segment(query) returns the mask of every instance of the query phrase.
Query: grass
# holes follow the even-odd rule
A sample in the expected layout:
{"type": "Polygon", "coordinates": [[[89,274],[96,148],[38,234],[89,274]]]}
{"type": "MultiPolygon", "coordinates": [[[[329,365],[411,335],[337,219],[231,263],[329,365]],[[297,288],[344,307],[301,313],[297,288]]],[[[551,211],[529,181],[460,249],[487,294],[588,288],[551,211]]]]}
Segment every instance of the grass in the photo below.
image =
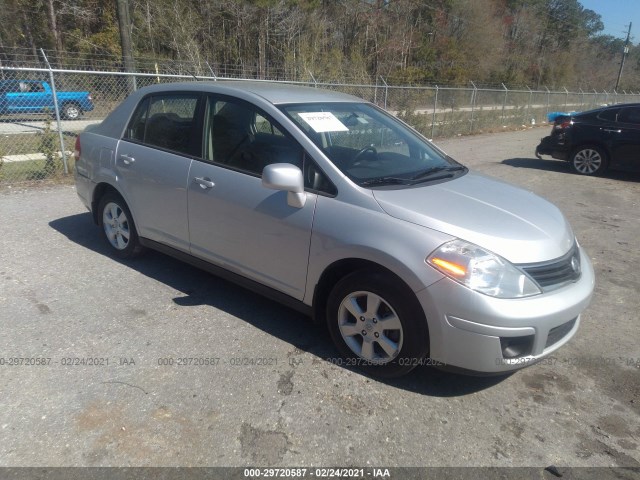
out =
{"type": "MultiPolygon", "coordinates": [[[[1,156],[6,156],[39,153],[40,151],[40,136],[36,133],[23,133],[19,134],[4,135],[0,136],[0,152],[1,156]]],[[[65,145],[67,151],[72,150],[75,144],[76,134],[63,133],[63,138],[65,145]]],[[[58,136],[58,135],[55,131],[56,139],[56,145],[58,136]]]]}
{"type": "MultiPolygon", "coordinates": [[[[65,175],[61,158],[56,158],[53,169],[47,167],[45,160],[33,160],[13,162],[3,161],[0,165],[0,185],[15,184],[37,181],[48,179],[58,182],[72,182],[73,176],[74,161],[72,156],[67,156],[69,175],[65,175]]],[[[0,137],[0,156],[26,155],[27,154],[42,153],[43,149],[41,143],[42,137],[37,134],[26,134],[4,135],[0,137]]],[[[72,151],[75,144],[75,135],[64,134],[63,137],[66,151],[72,151]]],[[[56,132],[55,137],[55,149],[59,151],[58,137],[56,132]]]]}
{"type": "Polygon", "coordinates": [[[74,161],[72,157],[68,157],[68,162],[69,174],[65,175],[61,159],[56,160],[55,168],[52,172],[47,171],[45,160],[40,160],[4,163],[0,168],[0,184],[12,184],[49,179],[58,183],[70,183],[73,181],[74,161]]]}

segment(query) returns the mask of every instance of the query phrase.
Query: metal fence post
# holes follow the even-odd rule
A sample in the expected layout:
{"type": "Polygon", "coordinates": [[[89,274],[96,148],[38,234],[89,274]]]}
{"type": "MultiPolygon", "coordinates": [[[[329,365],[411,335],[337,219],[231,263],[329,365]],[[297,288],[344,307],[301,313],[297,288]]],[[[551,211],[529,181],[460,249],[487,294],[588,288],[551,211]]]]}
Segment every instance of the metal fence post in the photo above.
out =
{"type": "Polygon", "coordinates": [[[208,62],[205,62],[208,68],[211,73],[214,80],[215,81],[217,81],[217,77],[214,71],[208,62]]]}
{"type": "Polygon", "coordinates": [[[384,78],[380,75],[379,76],[379,77],[382,81],[384,85],[385,90],[384,91],[384,109],[387,109],[388,90],[388,85],[384,78]]]}
{"type": "Polygon", "coordinates": [[[374,99],[373,103],[376,105],[378,105],[377,101],[378,87],[378,77],[376,77],[376,81],[374,89],[374,99]]]}
{"type": "Polygon", "coordinates": [[[609,102],[609,92],[608,92],[605,90],[603,90],[605,94],[605,103],[608,104],[609,102]]]}
{"type": "Polygon", "coordinates": [[[50,84],[52,91],[53,100],[56,120],[63,164],[64,168],[64,173],[69,174],[66,153],[61,123],[59,107],[58,102],[53,71],[51,66],[43,49],[41,48],[40,50],[49,71],[49,76],[50,84]]]}
{"type": "Polygon", "coordinates": [[[565,103],[564,108],[566,112],[568,105],[568,99],[569,93],[565,86],[564,88],[563,86],[565,93],[565,103]]]}
{"type": "Polygon", "coordinates": [[[546,114],[548,115],[550,112],[550,90],[545,85],[545,88],[547,92],[547,105],[546,114]]]}
{"type": "Polygon", "coordinates": [[[311,71],[307,69],[307,71],[311,78],[314,83],[314,87],[317,88],[318,86],[318,84],[314,76],[311,71]]]}
{"type": "Polygon", "coordinates": [[[431,136],[432,140],[434,137],[434,133],[436,118],[436,113],[438,101],[438,98],[439,88],[436,84],[435,88],[434,105],[434,107],[432,117],[431,136]]]}
{"type": "Polygon", "coordinates": [[[530,108],[531,108],[533,92],[527,84],[527,88],[529,91],[529,97],[526,109],[525,118],[529,117],[530,108]]]}
{"type": "Polygon", "coordinates": [[[502,86],[504,90],[504,94],[502,106],[502,117],[501,119],[504,126],[505,114],[505,106],[506,106],[508,90],[504,83],[501,83],[502,86]]]}
{"type": "Polygon", "coordinates": [[[473,85],[472,98],[471,113],[470,128],[470,132],[473,132],[474,120],[475,108],[476,102],[477,88],[475,84],[471,81],[469,82],[473,85]]]}
{"type": "Polygon", "coordinates": [[[581,107],[580,105],[581,110],[584,110],[584,92],[580,87],[579,90],[581,94],[581,107]]]}

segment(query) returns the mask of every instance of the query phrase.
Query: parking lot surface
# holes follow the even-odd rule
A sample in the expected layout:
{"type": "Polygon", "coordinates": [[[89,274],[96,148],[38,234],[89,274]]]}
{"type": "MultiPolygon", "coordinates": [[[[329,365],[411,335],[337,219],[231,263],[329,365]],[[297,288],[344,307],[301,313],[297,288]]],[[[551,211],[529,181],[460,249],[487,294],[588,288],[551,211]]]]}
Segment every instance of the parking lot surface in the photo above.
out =
{"type": "Polygon", "coordinates": [[[100,232],[70,186],[4,188],[0,193],[0,437],[0,466],[425,466],[640,466],[640,176],[612,172],[601,179],[571,175],[567,162],[534,159],[534,148],[548,128],[521,131],[450,139],[436,143],[472,169],[517,184],[550,200],[562,209],[594,263],[597,290],[576,337],[549,360],[504,377],[465,377],[421,366],[404,379],[380,381],[363,375],[339,362],[327,333],[296,312],[154,251],[129,263],[111,258],[100,232]]]}

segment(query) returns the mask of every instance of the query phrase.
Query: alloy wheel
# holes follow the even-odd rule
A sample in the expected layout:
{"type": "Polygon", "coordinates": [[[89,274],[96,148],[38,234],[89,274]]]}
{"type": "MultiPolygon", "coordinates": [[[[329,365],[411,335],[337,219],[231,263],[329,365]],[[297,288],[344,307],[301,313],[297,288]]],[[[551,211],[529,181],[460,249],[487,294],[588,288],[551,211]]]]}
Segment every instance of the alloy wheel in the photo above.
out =
{"type": "Polygon", "coordinates": [[[593,149],[584,149],[578,152],[577,152],[573,160],[575,170],[582,174],[590,175],[595,173],[601,168],[603,161],[601,154],[597,151],[593,149]]]}
{"type": "Polygon", "coordinates": [[[129,221],[125,212],[119,205],[113,202],[108,202],[103,209],[103,227],[107,238],[113,247],[118,250],[122,250],[126,249],[129,243],[131,233],[130,232],[129,221]]]}
{"type": "Polygon", "coordinates": [[[367,291],[358,291],[349,294],[341,302],[338,313],[338,324],[340,333],[347,346],[359,357],[369,362],[377,364],[387,364],[397,357],[402,348],[403,338],[403,330],[400,318],[388,302],[378,295],[367,291]]]}

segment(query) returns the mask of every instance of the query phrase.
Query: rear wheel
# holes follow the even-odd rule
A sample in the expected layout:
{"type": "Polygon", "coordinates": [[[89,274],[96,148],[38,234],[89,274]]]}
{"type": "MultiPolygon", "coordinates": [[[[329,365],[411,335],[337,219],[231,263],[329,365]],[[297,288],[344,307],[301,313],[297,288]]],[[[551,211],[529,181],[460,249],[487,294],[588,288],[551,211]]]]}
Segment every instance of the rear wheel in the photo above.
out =
{"type": "Polygon", "coordinates": [[[67,103],[63,105],[61,112],[62,119],[71,120],[77,119],[81,116],[82,112],[81,108],[77,104],[73,103],[67,103]]]}
{"type": "Polygon", "coordinates": [[[428,351],[428,331],[425,316],[413,292],[394,276],[376,271],[363,270],[352,273],[338,282],[330,294],[327,303],[327,318],[329,330],[336,347],[347,360],[345,364],[357,367],[375,376],[388,377],[400,376],[409,372],[425,358],[428,351]]]}
{"type": "Polygon", "coordinates": [[[128,207],[120,195],[111,192],[104,195],[99,203],[100,225],[102,226],[105,238],[111,247],[114,254],[121,258],[132,258],[138,255],[144,250],[140,244],[135,225],[128,207]]]}
{"type": "Polygon", "coordinates": [[[607,169],[607,156],[601,148],[593,146],[582,146],[575,150],[572,155],[570,160],[571,168],[574,172],[582,175],[593,176],[602,174],[607,169]]]}

